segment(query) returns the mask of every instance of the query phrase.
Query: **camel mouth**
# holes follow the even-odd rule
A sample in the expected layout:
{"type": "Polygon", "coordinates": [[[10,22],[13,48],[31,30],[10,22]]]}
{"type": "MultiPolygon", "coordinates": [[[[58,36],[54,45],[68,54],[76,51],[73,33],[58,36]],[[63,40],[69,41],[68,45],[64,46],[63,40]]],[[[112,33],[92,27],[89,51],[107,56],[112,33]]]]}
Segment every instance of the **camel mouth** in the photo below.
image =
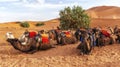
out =
{"type": "Polygon", "coordinates": [[[7,32],[6,34],[6,38],[9,39],[15,39],[12,33],[13,32],[7,32]]]}

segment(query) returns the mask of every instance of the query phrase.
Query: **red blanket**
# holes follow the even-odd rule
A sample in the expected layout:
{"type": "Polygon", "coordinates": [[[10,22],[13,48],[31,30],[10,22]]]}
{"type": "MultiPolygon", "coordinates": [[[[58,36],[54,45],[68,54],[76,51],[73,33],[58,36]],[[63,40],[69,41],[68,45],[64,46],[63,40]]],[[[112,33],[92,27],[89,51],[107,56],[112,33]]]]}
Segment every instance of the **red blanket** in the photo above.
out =
{"type": "Polygon", "coordinates": [[[49,43],[49,38],[48,34],[41,34],[42,36],[42,43],[46,44],[49,43]]]}
{"type": "Polygon", "coordinates": [[[102,34],[106,36],[106,37],[110,37],[110,34],[105,30],[101,30],[102,34]]]}
{"type": "Polygon", "coordinates": [[[64,33],[67,35],[69,35],[71,33],[67,31],[67,32],[64,33]]]}
{"type": "Polygon", "coordinates": [[[29,37],[32,38],[36,36],[36,32],[29,32],[29,37]]]}
{"type": "Polygon", "coordinates": [[[45,44],[49,43],[49,41],[48,37],[42,37],[42,43],[47,43],[45,44]]]}

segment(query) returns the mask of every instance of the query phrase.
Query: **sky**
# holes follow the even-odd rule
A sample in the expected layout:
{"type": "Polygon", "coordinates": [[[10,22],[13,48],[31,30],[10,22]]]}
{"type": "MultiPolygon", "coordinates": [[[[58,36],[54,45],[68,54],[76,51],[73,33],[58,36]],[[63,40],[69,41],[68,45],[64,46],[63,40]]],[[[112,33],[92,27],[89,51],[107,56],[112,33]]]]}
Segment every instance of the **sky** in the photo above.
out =
{"type": "Polygon", "coordinates": [[[74,5],[79,6],[80,6],[84,9],[88,9],[92,7],[99,6],[116,6],[120,7],[120,0],[0,0],[0,22],[4,22],[19,21],[43,21],[52,19],[60,17],[59,16],[59,11],[64,9],[64,8],[68,6],[73,7],[74,5]]]}

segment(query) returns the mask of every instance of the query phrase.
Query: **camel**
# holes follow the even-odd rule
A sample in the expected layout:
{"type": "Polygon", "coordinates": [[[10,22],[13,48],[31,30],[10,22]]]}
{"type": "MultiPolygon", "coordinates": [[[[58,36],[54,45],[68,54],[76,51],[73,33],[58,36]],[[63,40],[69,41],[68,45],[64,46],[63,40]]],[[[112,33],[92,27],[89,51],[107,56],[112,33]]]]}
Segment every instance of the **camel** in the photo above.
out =
{"type": "Polygon", "coordinates": [[[96,41],[98,46],[103,46],[111,44],[109,45],[111,45],[115,43],[115,41],[116,35],[108,33],[108,31],[106,30],[101,30],[98,34],[98,36],[100,37],[96,38],[96,41]]]}
{"type": "Polygon", "coordinates": [[[44,50],[49,49],[54,47],[49,43],[45,44],[44,44],[39,41],[39,38],[41,37],[37,37],[38,39],[37,41],[36,37],[30,38],[29,37],[27,41],[24,45],[18,38],[14,38],[14,36],[11,32],[7,32],[6,34],[7,38],[7,42],[8,42],[17,50],[27,53],[33,53],[39,50],[44,49],[44,50]]]}
{"type": "Polygon", "coordinates": [[[62,31],[59,35],[60,44],[62,45],[71,44],[75,44],[76,43],[76,39],[72,33],[71,32],[67,31],[63,32],[62,31]],[[66,32],[68,32],[70,33],[66,34],[66,32]]]}
{"type": "Polygon", "coordinates": [[[19,39],[15,38],[14,37],[12,33],[11,32],[7,32],[6,37],[7,35],[7,42],[11,42],[9,43],[16,49],[23,52],[29,52],[34,50],[33,46],[34,48],[37,43],[33,38],[29,39],[27,43],[23,45],[21,41],[19,39]]]}
{"type": "Polygon", "coordinates": [[[77,49],[80,49],[82,55],[83,53],[83,55],[86,54],[90,54],[91,51],[93,46],[91,45],[94,45],[90,42],[92,42],[90,36],[88,37],[89,36],[85,36],[84,38],[83,36],[83,41],[78,45],[77,49]]]}
{"type": "Polygon", "coordinates": [[[63,32],[59,30],[60,31],[56,30],[50,30],[49,33],[51,39],[56,40],[57,40],[57,44],[63,45],[70,44],[74,44],[76,41],[76,39],[71,33],[69,38],[69,36],[66,36],[65,32],[63,32]]]}

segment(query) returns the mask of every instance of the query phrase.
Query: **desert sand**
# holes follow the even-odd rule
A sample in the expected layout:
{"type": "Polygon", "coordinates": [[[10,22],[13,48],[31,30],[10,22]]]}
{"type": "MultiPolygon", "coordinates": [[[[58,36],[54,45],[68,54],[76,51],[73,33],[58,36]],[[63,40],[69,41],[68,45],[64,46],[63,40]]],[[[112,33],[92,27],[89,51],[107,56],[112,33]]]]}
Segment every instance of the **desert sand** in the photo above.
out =
{"type": "MultiPolygon", "coordinates": [[[[1,23],[0,26],[0,38],[0,67],[120,67],[120,44],[107,45],[104,47],[95,47],[92,51],[90,55],[80,55],[80,51],[77,49],[76,48],[78,45],[78,43],[74,44],[71,44],[63,46],[56,46],[56,48],[54,48],[47,50],[43,51],[39,51],[33,54],[29,54],[23,53],[19,51],[14,49],[7,41],[6,43],[6,38],[5,36],[6,32],[11,32],[18,38],[26,29],[19,26],[19,24],[15,22],[10,22],[12,23],[1,23]]],[[[93,18],[92,17],[90,26],[93,27],[100,26],[104,27],[109,26],[114,27],[116,25],[120,25],[120,19],[108,18],[93,18]]],[[[30,25],[30,28],[27,29],[30,31],[36,31],[36,32],[42,29],[48,30],[59,25],[60,21],[57,19],[52,19],[54,20],[46,21],[45,20],[45,25],[40,27],[36,27],[35,25],[35,21],[29,21],[30,25]]]]}

